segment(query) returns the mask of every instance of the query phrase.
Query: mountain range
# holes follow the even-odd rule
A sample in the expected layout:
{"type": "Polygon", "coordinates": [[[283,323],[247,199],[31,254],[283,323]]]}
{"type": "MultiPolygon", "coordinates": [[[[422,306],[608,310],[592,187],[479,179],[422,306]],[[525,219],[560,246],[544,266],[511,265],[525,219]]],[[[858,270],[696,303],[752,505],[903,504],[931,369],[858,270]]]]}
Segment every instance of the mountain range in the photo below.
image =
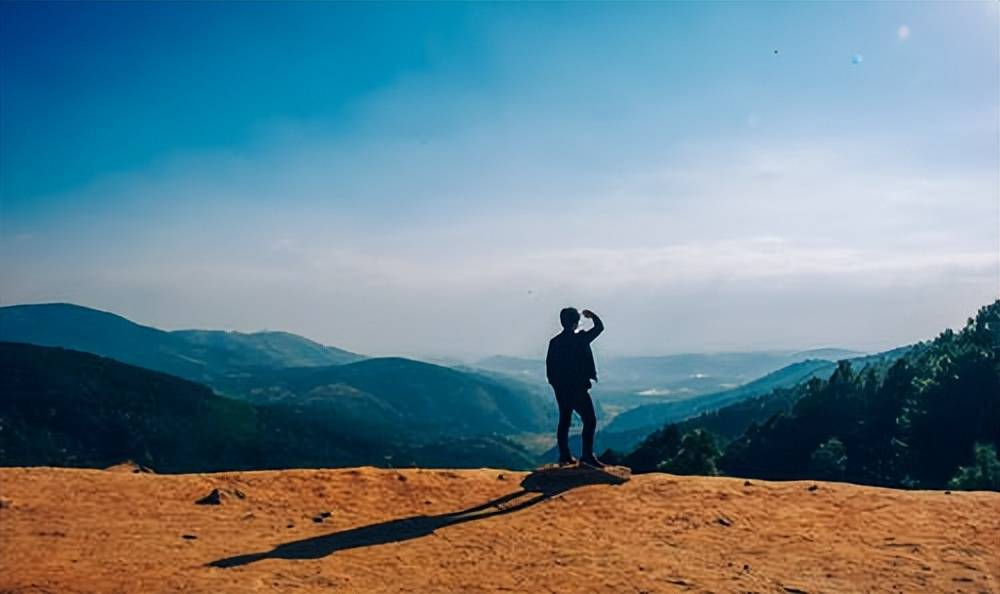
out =
{"type": "Polygon", "coordinates": [[[203,330],[166,331],[138,324],[115,314],[71,304],[56,303],[0,307],[0,341],[29,343],[44,346],[56,346],[96,354],[134,365],[168,373],[197,381],[203,381],[256,369],[274,369],[297,366],[336,365],[361,360],[363,356],[339,348],[323,345],[294,334],[272,331],[249,333],[203,330]]]}
{"type": "Polygon", "coordinates": [[[487,463],[514,468],[529,468],[533,463],[531,456],[516,444],[495,435],[475,435],[449,438],[372,423],[360,428],[355,419],[323,414],[308,408],[269,403],[252,403],[219,396],[205,385],[84,352],[18,343],[0,343],[0,466],[71,466],[104,467],[129,459],[162,472],[201,472],[217,470],[362,465],[477,467],[487,463]]]}
{"type": "MultiPolygon", "coordinates": [[[[828,378],[836,368],[836,361],[820,359],[809,359],[795,362],[738,387],[693,398],[643,405],[630,409],[615,417],[605,430],[616,433],[639,430],[648,433],[668,423],[678,422],[705,412],[715,410],[765,394],[779,388],[795,386],[814,378],[828,378]]],[[[860,366],[891,363],[905,354],[910,347],[901,347],[881,353],[841,358],[860,366]]],[[[824,349],[825,354],[852,354],[848,351],[824,349]]]]}
{"type": "MultiPolygon", "coordinates": [[[[38,390],[63,393],[63,398],[49,402],[59,414],[80,415],[89,409],[76,402],[88,402],[98,416],[110,405],[95,400],[101,392],[123,412],[116,420],[150,417],[185,434],[164,408],[170,401],[131,389],[136,383],[156,386],[183,399],[204,401],[206,406],[188,410],[197,417],[192,422],[227,428],[228,418],[256,418],[255,446],[263,449],[257,455],[244,448],[235,459],[194,456],[185,469],[225,468],[224,460],[248,469],[256,464],[308,466],[362,464],[481,465],[486,462],[520,468],[533,465],[529,454],[503,436],[541,430],[551,424],[555,408],[537,390],[513,378],[471,370],[460,370],[402,358],[369,358],[284,332],[245,333],[198,330],[168,332],[135,323],[114,314],[68,304],[0,307],[0,340],[7,342],[3,354],[11,373],[34,377],[29,385],[6,385],[0,401],[22,401],[4,417],[8,425],[36,428],[15,434],[14,443],[27,443],[40,426],[26,424],[24,402],[30,402],[38,390]],[[47,362],[47,376],[40,378],[41,368],[14,369],[32,362],[27,353],[47,362]],[[81,362],[84,352],[108,358],[102,366],[81,362]],[[104,386],[111,368],[127,382],[104,386]],[[58,353],[28,349],[28,345],[61,347],[58,353]],[[79,392],[92,385],[102,386],[100,393],[79,392]],[[283,433],[289,443],[269,439],[283,433]],[[133,404],[148,412],[142,414],[128,407],[133,404]],[[128,364],[129,372],[111,364],[128,364]],[[85,369],[99,376],[87,379],[85,369]]],[[[109,431],[93,430],[94,439],[115,441],[115,423],[94,422],[109,431]]],[[[105,460],[79,443],[66,451],[81,451],[80,458],[105,460]]],[[[112,451],[148,459],[141,449],[119,447],[112,451]]],[[[21,461],[51,459],[50,453],[33,458],[23,451],[21,461]]],[[[240,442],[242,437],[220,430],[230,444],[240,442]]],[[[191,436],[196,441],[208,433],[191,436]]]]}
{"type": "MultiPolygon", "coordinates": [[[[862,356],[860,352],[836,348],[824,348],[805,351],[779,351],[681,354],[660,356],[602,357],[598,354],[598,380],[591,392],[604,410],[610,417],[639,406],[676,402],[731,390],[780,369],[810,360],[822,360],[830,362],[862,356]]],[[[487,370],[541,385],[546,385],[544,360],[504,356],[494,356],[476,362],[473,367],[487,370]]]]}
{"type": "MultiPolygon", "coordinates": [[[[449,367],[397,357],[368,358],[286,333],[243,333],[193,330],[167,332],[135,323],[113,314],[65,304],[0,307],[0,419],[0,464],[104,465],[128,457],[166,472],[261,468],[339,466],[358,464],[392,465],[532,467],[538,460],[526,447],[540,453],[550,442],[555,410],[547,388],[538,377],[539,362],[498,357],[480,363],[481,367],[449,367]]],[[[837,362],[809,357],[857,354],[843,350],[633,358],[602,366],[604,375],[626,374],[616,382],[677,379],[686,360],[688,378],[710,373],[733,376],[792,360],[754,380],[709,394],[667,399],[622,411],[598,432],[598,446],[631,454],[610,454],[641,470],[661,468],[689,472],[715,472],[717,459],[724,471],[776,478],[811,476],[812,469],[875,484],[940,486],[960,470],[973,477],[963,483],[992,485],[998,436],[991,427],[998,405],[991,397],[1000,375],[995,359],[999,351],[1000,301],[983,309],[959,334],[947,331],[934,341],[837,362]],[[802,453],[776,456],[772,450],[802,440],[805,425],[811,432],[802,453]],[[918,450],[937,466],[915,464],[911,458],[918,450]],[[941,440],[938,424],[963,439],[941,440]],[[970,466],[974,444],[981,468],[970,466]],[[908,452],[893,449],[912,442],[908,452]]]]}

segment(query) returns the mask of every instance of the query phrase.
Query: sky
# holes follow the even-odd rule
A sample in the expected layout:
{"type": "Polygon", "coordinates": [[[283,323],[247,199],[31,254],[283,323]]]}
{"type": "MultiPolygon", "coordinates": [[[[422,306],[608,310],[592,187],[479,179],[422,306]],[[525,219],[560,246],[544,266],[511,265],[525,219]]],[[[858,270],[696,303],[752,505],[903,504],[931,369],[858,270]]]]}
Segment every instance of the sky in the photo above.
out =
{"type": "Polygon", "coordinates": [[[569,305],[596,310],[609,328],[597,348],[607,355],[841,347],[874,351],[933,337],[1000,296],[1000,17],[997,2],[844,3],[217,3],[0,3],[0,304],[70,302],[118,313],[138,322],[167,329],[285,330],[366,354],[472,358],[497,354],[539,356],[558,327],[558,309],[569,305]]]}

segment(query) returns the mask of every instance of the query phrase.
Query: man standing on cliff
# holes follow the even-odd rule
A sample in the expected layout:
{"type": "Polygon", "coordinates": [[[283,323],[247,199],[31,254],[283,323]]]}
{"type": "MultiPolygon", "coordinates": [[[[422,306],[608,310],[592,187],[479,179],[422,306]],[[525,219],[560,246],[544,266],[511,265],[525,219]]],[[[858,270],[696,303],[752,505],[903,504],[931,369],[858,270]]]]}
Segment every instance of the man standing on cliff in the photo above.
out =
{"type": "Polygon", "coordinates": [[[589,394],[592,380],[597,381],[596,369],[590,343],[603,332],[604,326],[599,317],[590,310],[584,310],[581,315],[593,321],[593,327],[589,330],[577,332],[581,314],[575,308],[570,307],[560,310],[560,322],[564,330],[550,340],[546,359],[546,370],[548,382],[552,385],[559,408],[559,419],[557,431],[560,465],[568,465],[576,462],[569,449],[568,434],[573,412],[579,414],[583,423],[581,463],[600,468],[604,466],[594,455],[593,448],[596,419],[593,403],[589,394]]]}

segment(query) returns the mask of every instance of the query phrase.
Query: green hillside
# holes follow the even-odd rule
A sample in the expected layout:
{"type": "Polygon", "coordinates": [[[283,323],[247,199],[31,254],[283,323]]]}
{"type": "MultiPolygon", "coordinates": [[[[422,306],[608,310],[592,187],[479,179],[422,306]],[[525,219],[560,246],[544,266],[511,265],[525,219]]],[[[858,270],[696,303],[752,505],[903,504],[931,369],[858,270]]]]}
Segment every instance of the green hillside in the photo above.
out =
{"type": "Polygon", "coordinates": [[[470,370],[460,370],[399,358],[365,359],[357,355],[282,332],[243,333],[199,330],[165,331],[139,325],[117,315],[73,305],[55,304],[0,307],[0,340],[56,346],[93,353],[127,363],[204,383],[225,395],[263,405],[280,404],[331,424],[378,435],[408,434],[415,439],[437,436],[483,436],[519,433],[547,428],[553,415],[553,404],[523,383],[511,378],[490,376],[470,370]]]}
{"type": "Polygon", "coordinates": [[[826,479],[896,487],[1000,489],[1000,463],[996,454],[1000,441],[1000,300],[981,309],[959,332],[948,330],[935,339],[886,357],[864,360],[861,365],[842,360],[828,379],[815,378],[794,388],[780,390],[653,433],[623,460],[641,471],[660,469],[676,472],[718,473],[769,479],[826,479]]]}
{"type": "Polygon", "coordinates": [[[68,348],[113,358],[119,361],[199,381],[206,381],[226,374],[241,373],[258,368],[271,369],[295,366],[334,365],[360,360],[361,356],[339,349],[322,345],[296,335],[282,332],[262,332],[246,334],[237,332],[190,330],[169,332],[137,324],[115,314],[70,304],[12,305],[0,308],[0,341],[17,342],[68,348]]]}
{"type": "Polygon", "coordinates": [[[228,379],[216,384],[223,393],[257,403],[279,403],[300,408],[310,408],[318,415],[329,416],[375,430],[407,430],[419,434],[465,436],[495,434],[511,434],[549,429],[554,413],[552,402],[511,381],[402,358],[374,358],[339,366],[287,369],[228,379]]]}
{"type": "Polygon", "coordinates": [[[320,366],[347,363],[360,360],[361,356],[338,348],[323,345],[291,333],[275,331],[265,331],[250,333],[227,331],[193,330],[170,331],[173,336],[180,337],[195,356],[203,358],[209,365],[232,369],[263,367],[268,368],[277,368],[299,366],[320,366]]]}
{"type": "Polygon", "coordinates": [[[473,437],[452,440],[406,433],[398,427],[373,433],[334,415],[317,415],[307,407],[254,404],[217,396],[207,386],[94,355],[65,349],[0,342],[0,466],[39,465],[103,467],[131,458],[160,472],[197,472],[218,470],[372,465],[478,467],[487,464],[511,468],[529,468],[533,462],[523,449],[500,437],[473,437]]]}
{"type": "Polygon", "coordinates": [[[606,429],[609,433],[620,433],[639,430],[644,430],[648,433],[667,423],[678,422],[706,411],[713,410],[766,393],[778,387],[795,385],[813,377],[828,376],[835,367],[835,363],[824,360],[808,360],[787,366],[736,388],[712,394],[668,402],[644,405],[627,411],[615,417],[606,429]]]}
{"type": "Polygon", "coordinates": [[[4,342],[0,344],[0,459],[4,465],[105,466],[130,458],[168,472],[194,468],[252,468],[258,416],[253,406],[215,396],[209,388],[180,378],[127,365],[109,359],[75,351],[4,342]]]}

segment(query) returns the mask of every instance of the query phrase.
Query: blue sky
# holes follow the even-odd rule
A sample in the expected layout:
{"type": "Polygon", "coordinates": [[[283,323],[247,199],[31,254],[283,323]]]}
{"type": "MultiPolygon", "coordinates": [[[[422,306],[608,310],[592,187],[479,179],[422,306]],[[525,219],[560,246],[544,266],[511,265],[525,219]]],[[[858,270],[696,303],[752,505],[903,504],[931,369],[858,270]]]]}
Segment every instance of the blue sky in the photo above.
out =
{"type": "Polygon", "coordinates": [[[0,5],[0,302],[72,301],[168,328],[284,329],[363,352],[431,355],[538,354],[563,304],[594,307],[610,321],[605,350],[618,354],[824,346],[877,349],[927,337],[997,297],[1000,271],[998,172],[998,8],[996,3],[783,3],[622,4],[36,3],[0,5]]]}

